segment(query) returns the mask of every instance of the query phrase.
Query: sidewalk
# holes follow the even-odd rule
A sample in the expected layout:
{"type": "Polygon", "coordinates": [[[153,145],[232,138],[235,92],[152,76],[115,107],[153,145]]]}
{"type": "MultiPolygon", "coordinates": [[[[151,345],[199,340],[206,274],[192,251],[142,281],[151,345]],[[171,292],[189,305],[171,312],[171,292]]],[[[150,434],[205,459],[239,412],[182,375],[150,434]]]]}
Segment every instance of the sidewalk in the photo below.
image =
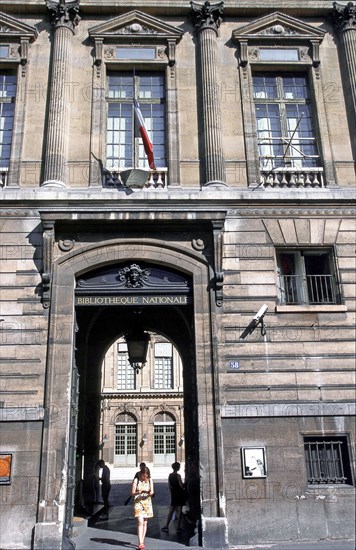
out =
{"type": "MultiPolygon", "coordinates": [[[[73,532],[73,540],[76,546],[76,550],[89,550],[93,549],[110,550],[133,550],[137,548],[137,523],[133,515],[132,501],[125,507],[124,502],[130,491],[131,482],[113,483],[110,498],[111,507],[108,520],[101,520],[99,517],[103,506],[98,506],[95,514],[88,519],[77,519],[73,532]]],[[[191,526],[186,523],[181,524],[184,529],[183,533],[177,534],[175,523],[171,522],[168,534],[161,531],[161,527],[165,524],[170,501],[168,487],[166,482],[155,482],[154,518],[149,520],[147,534],[145,542],[147,550],[186,550],[188,546],[193,550],[199,550],[197,538],[191,538],[194,534],[191,526]]],[[[311,543],[299,542],[271,543],[262,543],[254,545],[231,545],[229,550],[355,550],[355,541],[316,541],[311,543]]]]}

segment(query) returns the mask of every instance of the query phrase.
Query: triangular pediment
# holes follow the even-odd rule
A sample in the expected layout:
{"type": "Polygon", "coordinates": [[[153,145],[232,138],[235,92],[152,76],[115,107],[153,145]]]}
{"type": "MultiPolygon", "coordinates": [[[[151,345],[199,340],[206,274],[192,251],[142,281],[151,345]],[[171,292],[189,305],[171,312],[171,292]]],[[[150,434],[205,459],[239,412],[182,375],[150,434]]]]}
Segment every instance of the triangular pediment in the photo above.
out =
{"type": "Polygon", "coordinates": [[[16,39],[24,38],[22,39],[34,40],[38,35],[37,29],[18,20],[17,19],[2,12],[0,12],[0,40],[9,39],[16,39]]]}
{"type": "Polygon", "coordinates": [[[172,39],[178,40],[182,37],[183,31],[173,26],[168,24],[161,20],[139,11],[135,10],[112,19],[89,29],[89,35],[95,39],[119,40],[121,41],[129,39],[131,42],[137,40],[172,39]]]}
{"type": "Polygon", "coordinates": [[[325,35],[324,31],[316,28],[300,20],[279,12],[275,12],[266,16],[260,18],[242,27],[233,31],[232,35],[235,40],[251,40],[286,39],[286,38],[300,40],[316,40],[321,41],[325,35]]]}

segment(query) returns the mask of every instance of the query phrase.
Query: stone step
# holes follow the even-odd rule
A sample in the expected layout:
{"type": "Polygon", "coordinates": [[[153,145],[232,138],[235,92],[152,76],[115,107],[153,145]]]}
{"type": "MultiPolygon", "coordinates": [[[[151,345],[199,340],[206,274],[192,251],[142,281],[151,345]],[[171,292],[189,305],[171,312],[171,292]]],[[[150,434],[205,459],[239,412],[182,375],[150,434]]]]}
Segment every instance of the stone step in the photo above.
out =
{"type": "Polygon", "coordinates": [[[82,532],[87,529],[88,525],[88,520],[85,518],[74,516],[72,520],[72,526],[73,524],[72,533],[72,538],[75,538],[81,535],[82,532]]]}
{"type": "MultiPolygon", "coordinates": [[[[128,481],[132,480],[135,474],[139,469],[130,467],[129,468],[123,467],[114,467],[108,464],[111,474],[111,481],[128,481]]],[[[162,480],[166,481],[169,475],[172,471],[170,466],[164,467],[166,466],[159,467],[147,465],[150,469],[153,480],[162,480]]],[[[181,470],[181,475],[184,480],[184,465],[182,465],[181,470]]]]}

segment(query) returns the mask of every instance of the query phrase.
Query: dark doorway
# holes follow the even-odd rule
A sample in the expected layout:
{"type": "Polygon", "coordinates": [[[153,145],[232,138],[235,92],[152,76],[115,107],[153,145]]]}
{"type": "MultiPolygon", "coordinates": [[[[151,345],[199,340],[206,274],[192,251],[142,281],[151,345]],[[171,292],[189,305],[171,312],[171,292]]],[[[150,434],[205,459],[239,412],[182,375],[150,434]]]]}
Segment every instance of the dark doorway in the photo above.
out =
{"type": "MultiPolygon", "coordinates": [[[[103,358],[111,343],[136,326],[138,322],[145,331],[159,333],[169,339],[179,351],[183,367],[184,421],[189,427],[184,436],[185,454],[185,463],[198,462],[198,428],[196,379],[194,349],[194,337],[193,306],[188,304],[184,306],[108,306],[76,307],[76,323],[77,327],[75,351],[75,360],[79,375],[79,397],[77,435],[76,488],[76,512],[83,510],[89,514],[94,511],[95,495],[93,491],[93,471],[101,450],[100,416],[102,399],[101,390],[101,367],[103,358]]],[[[157,396],[157,405],[161,404],[157,396]]]]}

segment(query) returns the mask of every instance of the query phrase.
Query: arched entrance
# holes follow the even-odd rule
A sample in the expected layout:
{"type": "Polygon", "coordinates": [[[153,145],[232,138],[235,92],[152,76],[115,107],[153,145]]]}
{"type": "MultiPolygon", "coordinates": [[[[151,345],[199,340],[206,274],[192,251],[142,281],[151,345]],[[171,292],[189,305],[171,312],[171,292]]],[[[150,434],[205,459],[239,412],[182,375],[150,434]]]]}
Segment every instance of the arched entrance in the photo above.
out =
{"type": "Polygon", "coordinates": [[[207,529],[210,519],[216,520],[219,515],[219,497],[216,455],[216,432],[213,387],[211,324],[211,298],[208,290],[212,274],[209,264],[201,254],[183,247],[167,245],[165,249],[159,241],[145,239],[137,240],[127,238],[125,242],[108,241],[101,246],[94,245],[71,252],[59,259],[54,265],[48,358],[47,401],[49,408],[61,406],[61,421],[55,425],[49,420],[44,432],[41,495],[43,505],[39,509],[39,520],[35,530],[41,534],[41,540],[53,540],[54,533],[59,533],[64,526],[63,517],[72,483],[62,466],[68,463],[71,432],[69,420],[72,414],[71,377],[74,364],[78,368],[80,379],[78,423],[78,446],[84,445],[84,473],[91,470],[96,456],[100,432],[97,420],[100,416],[100,377],[98,373],[103,355],[112,341],[136,322],[136,311],[124,305],[92,304],[90,308],[76,307],[74,293],[76,282],[82,275],[103,267],[124,265],[128,262],[143,262],[181,273],[190,278],[192,285],[192,301],[182,313],[182,307],[173,303],[165,304],[164,309],[153,301],[140,310],[140,322],[145,329],[159,332],[167,336],[179,348],[184,366],[184,390],[186,402],[190,404],[189,417],[193,429],[189,432],[190,441],[184,438],[192,460],[196,461],[204,480],[201,486],[201,502],[203,518],[203,530],[207,529]],[[63,516],[59,517],[58,504],[53,505],[53,494],[62,494],[60,505],[63,516]]]}

